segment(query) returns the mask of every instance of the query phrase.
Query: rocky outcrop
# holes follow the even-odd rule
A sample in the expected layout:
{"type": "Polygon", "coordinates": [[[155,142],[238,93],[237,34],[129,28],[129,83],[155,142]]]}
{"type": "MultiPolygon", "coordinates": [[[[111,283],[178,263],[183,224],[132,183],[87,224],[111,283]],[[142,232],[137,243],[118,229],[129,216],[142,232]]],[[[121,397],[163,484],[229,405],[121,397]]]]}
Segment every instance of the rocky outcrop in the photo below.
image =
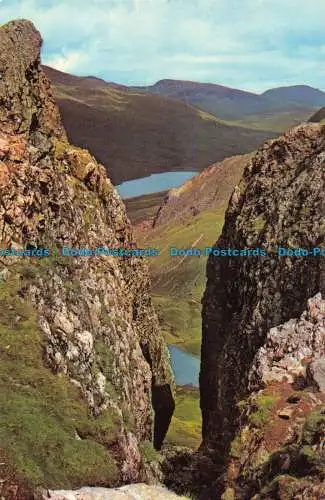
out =
{"type": "Polygon", "coordinates": [[[116,489],[94,488],[88,488],[86,487],[76,491],[51,491],[43,497],[44,499],[49,498],[55,500],[152,500],[153,498],[157,500],[187,500],[184,496],[181,497],[169,491],[165,488],[160,486],[149,486],[145,484],[137,483],[139,484],[127,485],[116,489]]]}
{"type": "MultiPolygon", "coordinates": [[[[75,403],[87,409],[89,422],[98,429],[97,439],[89,429],[74,429],[62,420],[62,428],[82,443],[84,439],[97,440],[99,446],[105,445],[117,469],[113,483],[143,479],[154,480],[154,473],[143,456],[141,443],[148,447],[152,440],[154,418],[151,401],[153,395],[156,412],[154,441],[158,449],[161,445],[173,412],[173,380],[167,348],[161,335],[149,294],[150,281],[146,264],[141,257],[116,257],[101,255],[89,257],[63,257],[60,248],[130,247],[133,239],[131,226],[126,216],[124,206],[101,165],[86,151],[69,145],[53,97],[48,79],[40,68],[41,36],[29,21],[14,21],[0,28],[0,241],[3,251],[0,262],[2,300],[10,312],[30,303],[30,322],[36,313],[35,345],[42,345],[45,364],[58,376],[53,382],[59,393],[75,388],[79,395],[75,403]],[[49,250],[49,256],[39,257],[40,248],[49,250]],[[33,256],[17,257],[21,251],[33,256]]],[[[10,357],[10,345],[1,329],[1,359],[11,364],[17,362],[17,375],[38,351],[27,352],[28,342],[21,347],[20,360],[10,357]]],[[[6,323],[4,307],[0,316],[0,322],[11,339],[22,320],[19,311],[6,323]]],[[[9,377],[2,381],[10,399],[23,383],[9,377]]],[[[63,461],[58,467],[71,472],[71,486],[78,486],[77,473],[72,462],[65,467],[63,461]]],[[[34,479],[48,472],[49,465],[42,459],[34,479]]],[[[53,486],[60,487],[70,486],[67,478],[53,486]]],[[[24,460],[29,461],[26,447],[25,451],[18,450],[24,460]]],[[[90,455],[88,472],[96,468],[90,455]]],[[[7,443],[11,440],[9,427],[6,431],[7,443]]],[[[22,437],[25,422],[22,417],[22,437]]]]}
{"type": "Polygon", "coordinates": [[[304,256],[278,256],[276,247],[284,247],[291,250],[301,248],[310,250],[314,247],[324,248],[325,199],[324,195],[325,171],[325,129],[321,125],[309,124],[294,128],[281,137],[265,143],[250,162],[239,185],[235,188],[229,204],[222,233],[216,244],[216,248],[235,249],[262,249],[266,256],[259,255],[218,257],[211,254],[207,266],[207,285],[203,300],[203,329],[200,385],[203,422],[203,447],[216,463],[222,463],[238,425],[239,409],[235,404],[248,393],[249,374],[257,352],[266,343],[267,333],[270,329],[293,318],[298,318],[304,310],[306,301],[320,292],[325,293],[325,273],[324,258],[320,254],[304,256]]]}
{"type": "Polygon", "coordinates": [[[249,376],[249,390],[253,389],[274,381],[282,382],[284,380],[294,385],[301,387],[312,381],[315,373],[321,374],[322,358],[325,359],[325,303],[320,293],[307,301],[307,308],[299,319],[292,319],[278,327],[271,328],[266,336],[265,343],[258,351],[253,361],[249,376]]]}
{"type": "Polygon", "coordinates": [[[227,485],[222,498],[244,499],[253,497],[257,499],[276,498],[286,499],[303,498],[322,498],[325,494],[325,395],[322,389],[322,368],[325,358],[325,303],[319,294],[308,300],[307,309],[299,319],[292,319],[282,325],[270,329],[266,337],[265,346],[260,348],[254,360],[250,375],[255,382],[255,388],[248,398],[239,402],[238,407],[240,412],[239,429],[231,444],[226,477],[227,485]]]}

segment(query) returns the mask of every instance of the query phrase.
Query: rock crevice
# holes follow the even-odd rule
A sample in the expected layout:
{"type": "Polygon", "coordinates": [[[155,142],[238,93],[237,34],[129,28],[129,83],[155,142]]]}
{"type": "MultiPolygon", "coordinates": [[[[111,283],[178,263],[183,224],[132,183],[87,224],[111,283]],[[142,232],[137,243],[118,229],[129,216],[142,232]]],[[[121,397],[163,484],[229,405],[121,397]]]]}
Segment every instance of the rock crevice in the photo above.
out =
{"type": "Polygon", "coordinates": [[[203,300],[203,329],[200,382],[201,404],[203,419],[203,445],[216,459],[228,456],[229,445],[238,424],[238,410],[236,403],[248,393],[249,373],[258,349],[264,345],[268,330],[292,318],[299,317],[304,310],[307,299],[325,291],[324,257],[318,255],[298,256],[278,256],[278,246],[292,250],[301,248],[311,250],[315,247],[324,248],[325,220],[325,199],[324,195],[325,179],[325,128],[317,124],[296,127],[280,137],[264,144],[250,162],[239,185],[235,188],[228,208],[222,233],[215,247],[236,249],[261,248],[267,256],[234,257],[220,258],[210,255],[207,266],[207,284],[203,300]]]}

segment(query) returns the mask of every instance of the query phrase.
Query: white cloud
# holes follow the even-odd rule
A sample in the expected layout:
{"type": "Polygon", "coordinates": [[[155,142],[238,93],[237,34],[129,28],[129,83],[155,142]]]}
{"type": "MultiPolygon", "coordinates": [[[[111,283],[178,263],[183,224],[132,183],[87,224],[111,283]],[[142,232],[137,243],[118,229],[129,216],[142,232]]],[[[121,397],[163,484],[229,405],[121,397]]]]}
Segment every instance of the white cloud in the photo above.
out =
{"type": "Polygon", "coordinates": [[[43,53],[43,61],[60,69],[86,75],[91,74],[124,83],[147,84],[163,77],[193,79],[197,78],[237,87],[264,90],[275,82],[309,83],[317,87],[324,87],[320,66],[324,55],[325,37],[323,22],[325,15],[325,2],[320,0],[210,0],[4,0],[0,6],[0,22],[15,18],[30,18],[41,32],[45,42],[43,53]]]}
{"type": "Polygon", "coordinates": [[[77,69],[80,64],[88,58],[84,54],[76,52],[70,52],[65,54],[60,55],[56,55],[52,58],[46,60],[47,65],[64,72],[72,72],[77,69]]]}

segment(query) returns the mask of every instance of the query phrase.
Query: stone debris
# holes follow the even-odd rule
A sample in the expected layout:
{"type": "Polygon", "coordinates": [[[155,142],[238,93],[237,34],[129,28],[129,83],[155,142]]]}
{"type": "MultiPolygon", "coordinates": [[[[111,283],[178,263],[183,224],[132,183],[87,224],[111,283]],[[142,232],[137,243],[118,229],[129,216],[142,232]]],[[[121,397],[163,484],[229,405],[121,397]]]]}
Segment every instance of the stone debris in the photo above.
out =
{"type": "Polygon", "coordinates": [[[292,407],[285,407],[278,411],[277,414],[280,418],[287,420],[289,420],[292,416],[294,411],[292,407]]]}
{"type": "Polygon", "coordinates": [[[161,486],[151,486],[139,483],[137,484],[132,484],[117,488],[112,489],[91,487],[84,487],[78,490],[74,491],[63,490],[59,491],[49,491],[48,495],[43,497],[44,500],[48,499],[57,500],[175,500],[186,500],[188,497],[178,495],[161,486]]]}
{"type": "Polygon", "coordinates": [[[301,377],[315,380],[316,384],[321,386],[324,391],[325,385],[325,302],[320,293],[307,301],[307,308],[298,319],[291,319],[282,325],[270,329],[266,336],[265,344],[258,351],[253,362],[250,373],[250,388],[261,382],[265,384],[275,381],[285,380],[290,383],[294,383],[297,378],[301,377]]]}
{"type": "Polygon", "coordinates": [[[313,383],[319,391],[325,393],[325,357],[320,358],[313,361],[308,365],[307,373],[307,377],[311,383],[313,383]]]}

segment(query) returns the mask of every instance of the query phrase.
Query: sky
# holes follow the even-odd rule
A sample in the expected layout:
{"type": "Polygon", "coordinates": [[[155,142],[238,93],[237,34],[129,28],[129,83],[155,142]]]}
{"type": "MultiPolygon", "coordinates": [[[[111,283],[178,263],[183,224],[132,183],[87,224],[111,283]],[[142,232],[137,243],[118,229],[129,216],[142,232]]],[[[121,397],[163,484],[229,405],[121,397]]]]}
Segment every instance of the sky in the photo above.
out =
{"type": "Polygon", "coordinates": [[[324,28],[325,0],[0,0],[0,24],[19,18],[31,19],[43,36],[42,62],[57,69],[77,75],[89,75],[128,85],[150,85],[165,78],[210,82],[259,93],[269,88],[286,85],[305,84],[325,90],[325,32],[324,28]]]}

